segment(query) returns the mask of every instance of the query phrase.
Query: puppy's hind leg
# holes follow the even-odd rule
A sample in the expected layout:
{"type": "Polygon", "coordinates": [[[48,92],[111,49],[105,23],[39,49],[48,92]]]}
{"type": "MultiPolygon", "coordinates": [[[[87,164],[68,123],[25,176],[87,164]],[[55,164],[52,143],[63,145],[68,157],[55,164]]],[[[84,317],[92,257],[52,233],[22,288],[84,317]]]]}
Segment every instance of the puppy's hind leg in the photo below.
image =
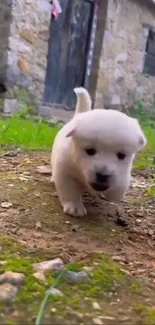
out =
{"type": "Polygon", "coordinates": [[[68,214],[75,217],[81,217],[87,214],[87,212],[83,204],[81,192],[81,188],[79,184],[73,179],[72,178],[64,177],[62,174],[60,177],[60,175],[54,178],[54,179],[57,192],[61,203],[63,207],[63,212],[66,214],[68,214]]]}

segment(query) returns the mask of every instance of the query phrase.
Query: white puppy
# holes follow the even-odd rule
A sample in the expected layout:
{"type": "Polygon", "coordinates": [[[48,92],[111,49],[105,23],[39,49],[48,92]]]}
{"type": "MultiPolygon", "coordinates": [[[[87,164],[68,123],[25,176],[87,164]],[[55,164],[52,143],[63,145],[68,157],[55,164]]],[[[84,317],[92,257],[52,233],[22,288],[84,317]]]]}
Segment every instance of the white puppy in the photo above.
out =
{"type": "Polygon", "coordinates": [[[74,216],[83,216],[87,213],[82,200],[82,193],[86,190],[92,193],[103,192],[105,197],[109,200],[114,201],[120,200],[124,195],[130,184],[131,172],[133,160],[137,152],[144,147],[146,143],[146,139],[137,120],[126,115],[118,111],[113,110],[97,109],[91,110],[91,100],[89,94],[85,88],[75,88],[74,90],[77,96],[77,105],[73,119],[62,128],[56,136],[52,151],[51,163],[52,165],[52,180],[55,184],[58,195],[62,205],[64,213],[74,216]]]}

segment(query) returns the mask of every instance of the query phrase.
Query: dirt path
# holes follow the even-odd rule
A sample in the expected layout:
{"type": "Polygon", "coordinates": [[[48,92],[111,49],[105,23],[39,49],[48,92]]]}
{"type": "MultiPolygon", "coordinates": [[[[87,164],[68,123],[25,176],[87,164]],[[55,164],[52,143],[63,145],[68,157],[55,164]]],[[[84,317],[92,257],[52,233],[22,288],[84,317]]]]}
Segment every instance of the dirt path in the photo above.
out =
{"type": "MultiPolygon", "coordinates": [[[[37,152],[28,154],[26,153],[20,153],[14,157],[1,157],[0,162],[0,189],[1,193],[0,200],[0,218],[1,222],[0,233],[2,236],[7,235],[11,236],[16,242],[25,246],[29,252],[34,252],[39,249],[42,250],[51,257],[61,257],[65,263],[73,262],[76,263],[87,260],[88,254],[112,254],[114,260],[119,262],[123,271],[134,276],[139,276],[153,285],[155,282],[155,219],[154,214],[155,198],[151,196],[150,185],[147,177],[138,175],[133,177],[132,185],[125,200],[119,205],[108,203],[102,199],[97,199],[85,197],[86,204],[88,209],[88,216],[82,219],[74,219],[63,214],[57,195],[53,186],[50,182],[47,176],[39,175],[36,171],[36,167],[49,162],[49,153],[37,152]]],[[[116,312],[112,312],[112,308],[108,319],[103,317],[95,323],[101,324],[107,322],[111,324],[117,317],[116,312]]],[[[132,318],[123,316],[125,324],[130,323],[132,318]]],[[[90,319],[88,316],[84,323],[89,323],[90,319]]],[[[152,305],[155,305],[155,299],[152,297],[152,305]]],[[[122,291],[123,298],[125,302],[125,292],[122,291]]],[[[134,316],[132,321],[136,320],[136,316],[134,316]]],[[[55,319],[55,323],[60,322],[55,319]]],[[[66,324],[70,323],[67,319],[66,324]]],[[[84,322],[80,320],[81,325],[84,322]]]]}

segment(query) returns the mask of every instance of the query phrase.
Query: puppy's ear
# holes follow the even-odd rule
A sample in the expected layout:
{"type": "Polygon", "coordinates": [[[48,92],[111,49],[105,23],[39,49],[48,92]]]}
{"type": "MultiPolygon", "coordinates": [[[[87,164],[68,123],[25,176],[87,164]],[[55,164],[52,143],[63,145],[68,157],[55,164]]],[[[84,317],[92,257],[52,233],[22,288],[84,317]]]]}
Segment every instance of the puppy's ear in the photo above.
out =
{"type": "Polygon", "coordinates": [[[142,150],[147,144],[147,140],[141,128],[139,121],[136,119],[135,119],[139,127],[140,131],[139,139],[138,144],[139,142],[139,150],[142,150]]]}
{"type": "Polygon", "coordinates": [[[147,140],[144,134],[143,134],[139,137],[139,141],[140,149],[138,150],[142,150],[147,144],[147,140]]]}
{"type": "Polygon", "coordinates": [[[70,123],[70,125],[68,125],[68,129],[66,135],[66,137],[71,137],[75,135],[78,125],[78,123],[76,119],[73,119],[70,123]]]}

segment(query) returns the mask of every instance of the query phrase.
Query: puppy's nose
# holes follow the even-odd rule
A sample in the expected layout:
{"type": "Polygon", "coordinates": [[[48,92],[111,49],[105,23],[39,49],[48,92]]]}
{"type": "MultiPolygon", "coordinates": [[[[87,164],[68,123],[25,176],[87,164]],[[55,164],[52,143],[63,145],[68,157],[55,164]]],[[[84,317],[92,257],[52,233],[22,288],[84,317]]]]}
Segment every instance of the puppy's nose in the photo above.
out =
{"type": "Polygon", "coordinates": [[[96,178],[97,182],[102,183],[107,183],[109,178],[109,175],[100,173],[101,172],[97,172],[96,174],[96,178]]]}

